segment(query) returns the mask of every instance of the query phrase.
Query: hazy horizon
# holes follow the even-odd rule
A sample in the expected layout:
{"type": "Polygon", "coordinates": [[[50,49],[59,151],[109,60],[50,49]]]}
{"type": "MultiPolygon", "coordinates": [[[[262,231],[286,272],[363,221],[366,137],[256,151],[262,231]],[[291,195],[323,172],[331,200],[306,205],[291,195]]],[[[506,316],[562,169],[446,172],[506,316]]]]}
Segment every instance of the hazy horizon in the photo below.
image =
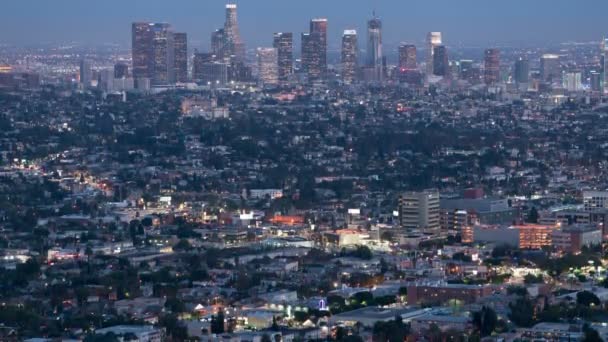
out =
{"type": "MultiPolygon", "coordinates": [[[[337,0],[326,1],[318,0],[298,1],[286,0],[238,1],[241,33],[248,48],[271,45],[272,32],[284,31],[298,33],[307,31],[309,18],[326,16],[329,21],[329,44],[336,46],[344,29],[357,29],[361,37],[359,43],[364,44],[365,23],[374,9],[383,22],[383,35],[386,44],[396,44],[402,41],[420,44],[428,31],[441,31],[447,44],[491,45],[509,43],[534,44],[571,41],[598,41],[605,35],[598,23],[603,23],[603,14],[608,11],[608,1],[589,0],[582,6],[577,2],[562,0],[515,0],[500,2],[465,0],[458,2],[447,0],[424,1],[420,0],[407,1],[337,0]]],[[[55,42],[76,42],[88,45],[116,44],[130,46],[130,24],[134,21],[160,21],[170,23],[176,31],[187,32],[192,47],[208,48],[210,32],[223,25],[225,0],[134,0],[122,1],[114,0],[94,1],[72,0],[43,1],[38,0],[4,0],[3,10],[0,14],[0,43],[22,45],[28,45],[55,42]]]]}

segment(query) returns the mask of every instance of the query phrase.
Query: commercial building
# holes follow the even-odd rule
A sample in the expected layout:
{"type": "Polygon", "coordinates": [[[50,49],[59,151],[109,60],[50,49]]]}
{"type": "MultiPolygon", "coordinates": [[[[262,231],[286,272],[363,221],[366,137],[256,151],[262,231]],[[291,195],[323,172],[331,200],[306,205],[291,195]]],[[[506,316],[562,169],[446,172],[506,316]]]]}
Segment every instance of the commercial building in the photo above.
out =
{"type": "Polygon", "coordinates": [[[132,24],[132,62],[133,76],[136,80],[144,78],[151,78],[151,70],[152,58],[151,53],[152,49],[151,30],[151,24],[147,22],[137,22],[132,24]]]}
{"type": "Polygon", "coordinates": [[[92,73],[92,66],[90,61],[86,59],[82,59],[80,62],[79,74],[80,80],[80,84],[85,88],[89,87],[91,86],[92,78],[93,78],[92,73]]]}
{"type": "Polygon", "coordinates": [[[276,48],[257,48],[257,54],[259,75],[259,79],[262,84],[267,85],[274,85],[278,84],[279,78],[278,51],[276,48]]]}
{"type": "Polygon", "coordinates": [[[175,57],[174,34],[171,30],[170,25],[166,23],[153,23],[140,22],[132,24],[132,44],[133,76],[139,85],[145,79],[149,79],[152,85],[166,85],[174,82],[175,78],[175,57]]]}
{"type": "Polygon", "coordinates": [[[499,245],[507,245],[523,249],[539,249],[552,245],[552,235],[559,227],[554,225],[525,224],[527,225],[515,225],[511,226],[495,225],[478,225],[471,227],[465,227],[462,232],[462,238],[463,242],[470,242],[493,243],[499,245]]]}
{"type": "Polygon", "coordinates": [[[603,211],[608,209],[608,191],[583,191],[583,200],[584,210],[593,212],[594,211],[603,211]]]}
{"type": "Polygon", "coordinates": [[[436,47],[442,44],[442,36],[441,32],[429,32],[427,35],[427,47],[426,45],[427,51],[426,65],[427,71],[427,77],[434,74],[434,57],[435,47],[436,47]]]}
{"type": "Polygon", "coordinates": [[[513,77],[515,82],[519,84],[527,84],[529,81],[529,62],[527,58],[523,57],[518,57],[518,58],[515,63],[513,77]]]}
{"type": "Polygon", "coordinates": [[[484,82],[488,85],[492,85],[500,82],[500,49],[486,49],[484,56],[484,82]]]}
{"type": "Polygon", "coordinates": [[[238,24],[237,13],[237,5],[233,3],[228,3],[226,6],[226,17],[223,32],[225,53],[224,51],[224,56],[234,56],[237,60],[244,61],[245,59],[245,46],[241,38],[238,24]]]}
{"type": "Polygon", "coordinates": [[[165,23],[156,23],[151,25],[152,50],[151,54],[152,58],[151,71],[151,81],[152,85],[167,85],[173,83],[174,77],[174,56],[173,34],[170,30],[170,25],[165,23]]]}
{"type": "Polygon", "coordinates": [[[417,69],[417,50],[415,45],[405,44],[401,44],[398,49],[399,59],[399,63],[398,61],[400,71],[412,70],[417,69]]]}
{"type": "Polygon", "coordinates": [[[558,250],[570,253],[579,253],[583,247],[589,247],[599,245],[602,243],[602,231],[597,225],[575,225],[566,227],[553,231],[552,240],[553,246],[558,250]]]}
{"type": "Polygon", "coordinates": [[[341,59],[342,65],[342,78],[345,84],[349,84],[355,81],[357,70],[358,49],[357,34],[356,30],[345,30],[343,34],[342,41],[341,59]]]}
{"type": "Polygon", "coordinates": [[[278,57],[278,72],[279,80],[283,81],[287,80],[289,76],[293,74],[293,34],[290,32],[282,32],[278,33],[275,33],[273,37],[273,47],[277,49],[278,57]]]}
{"type": "Polygon", "coordinates": [[[461,198],[459,199],[444,199],[440,201],[440,206],[441,226],[443,230],[461,231],[466,226],[480,224],[484,225],[503,224],[511,224],[517,219],[517,210],[510,207],[506,199],[492,198],[461,198]]]}
{"type": "Polygon", "coordinates": [[[541,57],[540,64],[540,72],[541,80],[548,83],[552,83],[554,82],[561,83],[561,64],[559,55],[551,54],[545,54],[541,57]]]}
{"type": "Polygon", "coordinates": [[[220,28],[211,33],[211,50],[213,55],[219,60],[223,60],[230,56],[229,52],[226,47],[226,37],[224,29],[220,28]]]}
{"type": "Polygon", "coordinates": [[[417,192],[408,192],[399,197],[399,208],[398,213],[401,227],[408,231],[420,230],[425,233],[432,234],[440,233],[440,212],[439,192],[434,189],[417,192]]]}
{"type": "Polygon", "coordinates": [[[203,80],[206,78],[204,74],[205,64],[213,63],[215,59],[215,55],[211,53],[205,53],[195,52],[193,60],[193,70],[192,74],[193,81],[199,83],[203,83],[203,80]]]}
{"type": "Polygon", "coordinates": [[[128,78],[129,76],[129,68],[127,64],[125,63],[119,62],[114,65],[114,78],[117,79],[128,78]]]}
{"type": "Polygon", "coordinates": [[[367,22],[367,48],[366,67],[370,72],[371,80],[376,81],[381,81],[383,78],[383,65],[382,42],[382,24],[381,20],[375,16],[367,22]]]}
{"type": "Polygon", "coordinates": [[[228,64],[220,61],[216,61],[215,55],[208,53],[200,53],[196,52],[194,56],[193,63],[193,80],[197,83],[204,85],[223,85],[228,83],[228,64]]]}
{"type": "Polygon", "coordinates": [[[174,73],[175,81],[180,83],[184,83],[188,81],[188,54],[187,33],[173,33],[174,53],[174,73]]]}
{"type": "Polygon", "coordinates": [[[327,19],[323,18],[316,18],[311,20],[309,33],[302,33],[302,68],[307,73],[309,80],[314,80],[323,78],[327,70],[327,19]]]}
{"type": "Polygon", "coordinates": [[[563,81],[563,88],[570,92],[577,92],[582,90],[582,76],[580,72],[569,72],[564,74],[563,81]]]}
{"type": "Polygon", "coordinates": [[[453,300],[457,300],[466,303],[474,303],[479,299],[493,294],[493,287],[490,285],[449,284],[442,282],[427,282],[423,283],[411,284],[407,286],[407,301],[408,305],[415,305],[432,304],[441,305],[453,300]]]}
{"type": "Polygon", "coordinates": [[[434,46],[433,59],[433,75],[438,76],[444,77],[448,77],[450,74],[449,61],[447,49],[444,45],[434,46]]]}

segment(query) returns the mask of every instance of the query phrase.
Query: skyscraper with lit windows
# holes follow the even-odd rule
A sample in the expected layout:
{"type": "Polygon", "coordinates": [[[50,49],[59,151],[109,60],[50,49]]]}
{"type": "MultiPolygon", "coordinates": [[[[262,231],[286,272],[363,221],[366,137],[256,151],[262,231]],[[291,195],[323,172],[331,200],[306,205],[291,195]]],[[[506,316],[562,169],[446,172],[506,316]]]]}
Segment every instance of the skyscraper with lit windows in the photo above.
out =
{"type": "Polygon", "coordinates": [[[174,60],[174,74],[176,82],[184,83],[188,81],[188,56],[187,33],[174,33],[173,36],[174,60]]]}
{"type": "Polygon", "coordinates": [[[173,82],[174,78],[174,55],[173,34],[170,29],[170,25],[166,23],[155,23],[151,25],[152,47],[152,80],[151,85],[167,85],[173,82]]]}
{"type": "Polygon", "coordinates": [[[484,57],[484,81],[486,85],[490,85],[497,84],[500,79],[500,53],[499,49],[493,49],[495,48],[485,50],[484,57]]]}
{"type": "Polygon", "coordinates": [[[237,13],[237,5],[233,3],[226,4],[226,18],[224,27],[225,47],[227,51],[230,56],[235,56],[239,61],[244,61],[245,57],[245,46],[241,38],[238,24],[237,13]]]}
{"type": "Polygon", "coordinates": [[[434,58],[435,47],[436,47],[442,44],[442,36],[441,32],[429,32],[427,35],[427,55],[426,62],[427,76],[435,74],[433,69],[434,65],[434,58]]]}
{"type": "Polygon", "coordinates": [[[541,56],[540,67],[541,79],[545,82],[550,83],[554,82],[561,83],[562,79],[561,70],[561,64],[559,55],[551,54],[545,54],[541,56]]]}
{"type": "Polygon", "coordinates": [[[517,84],[527,84],[529,81],[529,62],[527,58],[523,57],[519,57],[516,61],[515,63],[513,76],[514,80],[517,84]]]}
{"type": "Polygon", "coordinates": [[[448,53],[446,47],[442,45],[434,46],[433,57],[433,73],[435,76],[448,77],[450,74],[449,69],[450,71],[448,53]]]}
{"type": "Polygon", "coordinates": [[[285,81],[293,72],[293,34],[290,32],[282,32],[278,33],[275,33],[273,37],[273,47],[277,49],[278,57],[278,72],[280,80],[285,81]]]}
{"type": "Polygon", "coordinates": [[[403,71],[409,70],[413,70],[417,68],[417,58],[416,54],[417,54],[416,46],[407,44],[401,44],[398,49],[399,57],[399,69],[403,71]]]}
{"type": "Polygon", "coordinates": [[[382,21],[374,15],[373,18],[368,21],[367,26],[367,45],[366,68],[366,73],[371,80],[376,81],[381,81],[383,77],[383,65],[382,42],[382,21]]]}
{"type": "Polygon", "coordinates": [[[152,53],[151,24],[147,22],[137,22],[132,24],[132,71],[134,79],[151,78],[152,58],[152,53]]]}
{"type": "Polygon", "coordinates": [[[357,38],[357,34],[356,30],[345,30],[342,37],[341,61],[342,65],[342,78],[344,83],[348,84],[353,83],[356,77],[357,67],[357,60],[358,56],[357,52],[358,46],[357,38]]]}
{"type": "Polygon", "coordinates": [[[302,67],[307,72],[309,80],[314,80],[322,78],[325,74],[327,70],[327,19],[323,18],[316,18],[311,20],[310,25],[310,33],[302,33],[302,67]]]}
{"type": "Polygon", "coordinates": [[[169,24],[165,23],[156,23],[138,22],[132,24],[132,47],[133,69],[133,76],[136,80],[138,84],[148,82],[143,80],[149,80],[151,85],[167,85],[175,82],[175,56],[174,35],[169,24]]]}
{"type": "Polygon", "coordinates": [[[257,54],[258,64],[259,78],[260,82],[264,85],[274,85],[278,84],[279,78],[279,65],[278,50],[275,48],[267,48],[261,47],[257,49],[257,54]]]}

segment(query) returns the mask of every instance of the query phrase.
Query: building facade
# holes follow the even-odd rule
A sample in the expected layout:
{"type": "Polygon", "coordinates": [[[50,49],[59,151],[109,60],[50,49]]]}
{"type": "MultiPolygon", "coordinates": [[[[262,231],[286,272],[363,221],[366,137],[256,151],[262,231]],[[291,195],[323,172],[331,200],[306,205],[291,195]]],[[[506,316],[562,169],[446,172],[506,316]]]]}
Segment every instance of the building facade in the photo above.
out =
{"type": "Polygon", "coordinates": [[[343,34],[342,41],[341,57],[342,69],[342,78],[345,84],[349,84],[354,82],[356,78],[357,68],[358,51],[357,32],[354,30],[345,30],[343,34]]]}

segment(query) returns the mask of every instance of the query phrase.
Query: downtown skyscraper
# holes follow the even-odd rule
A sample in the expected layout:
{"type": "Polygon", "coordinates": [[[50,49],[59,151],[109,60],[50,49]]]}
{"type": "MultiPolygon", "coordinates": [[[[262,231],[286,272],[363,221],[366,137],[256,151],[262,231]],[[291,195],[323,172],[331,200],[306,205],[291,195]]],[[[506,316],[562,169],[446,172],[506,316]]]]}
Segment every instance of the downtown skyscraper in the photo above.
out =
{"type": "Polygon", "coordinates": [[[600,85],[601,91],[605,93],[608,92],[608,38],[603,38],[600,47],[601,51],[600,52],[600,67],[599,71],[600,85]]]}
{"type": "Polygon", "coordinates": [[[277,49],[278,57],[278,71],[279,79],[283,81],[287,80],[290,75],[293,74],[293,34],[290,32],[281,32],[273,34],[273,47],[277,49]]]}
{"type": "Polygon", "coordinates": [[[174,63],[174,73],[175,81],[180,83],[184,83],[188,81],[188,56],[187,33],[173,33],[174,63]]]}
{"type": "Polygon", "coordinates": [[[434,74],[434,58],[435,47],[436,47],[442,44],[442,36],[441,32],[429,32],[427,36],[427,42],[426,40],[427,48],[426,46],[427,52],[426,65],[427,73],[427,77],[434,74]]]}
{"type": "Polygon", "coordinates": [[[367,26],[367,53],[366,64],[371,80],[377,81],[381,81],[383,77],[383,65],[382,42],[382,21],[374,15],[373,18],[368,21],[367,26]]]}
{"type": "Polygon", "coordinates": [[[240,61],[245,61],[245,46],[241,38],[238,24],[237,15],[237,5],[232,3],[226,4],[226,17],[223,32],[225,41],[224,48],[226,49],[225,53],[229,56],[233,56],[240,61]]]}
{"type": "Polygon", "coordinates": [[[353,83],[356,78],[357,69],[358,49],[357,34],[356,30],[345,30],[342,37],[341,59],[342,69],[342,79],[344,83],[349,84],[353,83]]]}
{"type": "Polygon", "coordinates": [[[152,49],[151,80],[151,85],[167,85],[174,82],[174,55],[173,34],[170,29],[170,25],[166,23],[156,23],[151,26],[152,49]]]}
{"type": "Polygon", "coordinates": [[[307,73],[309,80],[314,80],[323,78],[327,70],[327,19],[323,18],[316,18],[311,20],[310,25],[310,33],[302,33],[302,68],[307,73]]]}
{"type": "Polygon", "coordinates": [[[500,49],[486,49],[484,55],[484,82],[488,85],[492,85],[497,84],[500,80],[500,49]]]}
{"type": "Polygon", "coordinates": [[[417,67],[417,50],[415,45],[407,44],[401,44],[398,49],[398,57],[399,69],[402,71],[411,70],[415,70],[417,67]]]}
{"type": "Polygon", "coordinates": [[[434,47],[433,56],[433,73],[435,76],[448,77],[450,76],[449,63],[447,48],[443,45],[439,45],[434,47]]]}
{"type": "Polygon", "coordinates": [[[257,49],[257,56],[258,62],[259,78],[260,82],[264,85],[274,85],[278,84],[279,78],[279,63],[278,50],[275,48],[265,48],[261,47],[257,49]]]}
{"type": "Polygon", "coordinates": [[[132,71],[133,77],[137,80],[147,78],[151,78],[152,52],[152,45],[151,32],[152,24],[147,22],[137,22],[132,24],[132,71]]]}
{"type": "MultiPolygon", "coordinates": [[[[155,23],[139,22],[132,24],[132,46],[133,76],[136,80],[138,87],[142,87],[149,82],[152,85],[167,85],[175,82],[175,56],[174,35],[169,24],[165,23],[155,23]]],[[[182,36],[178,38],[182,45],[184,37],[182,36]]]]}
{"type": "Polygon", "coordinates": [[[518,84],[527,84],[529,81],[529,76],[530,68],[528,59],[525,57],[518,57],[515,63],[514,68],[513,77],[514,81],[518,84]]]}

